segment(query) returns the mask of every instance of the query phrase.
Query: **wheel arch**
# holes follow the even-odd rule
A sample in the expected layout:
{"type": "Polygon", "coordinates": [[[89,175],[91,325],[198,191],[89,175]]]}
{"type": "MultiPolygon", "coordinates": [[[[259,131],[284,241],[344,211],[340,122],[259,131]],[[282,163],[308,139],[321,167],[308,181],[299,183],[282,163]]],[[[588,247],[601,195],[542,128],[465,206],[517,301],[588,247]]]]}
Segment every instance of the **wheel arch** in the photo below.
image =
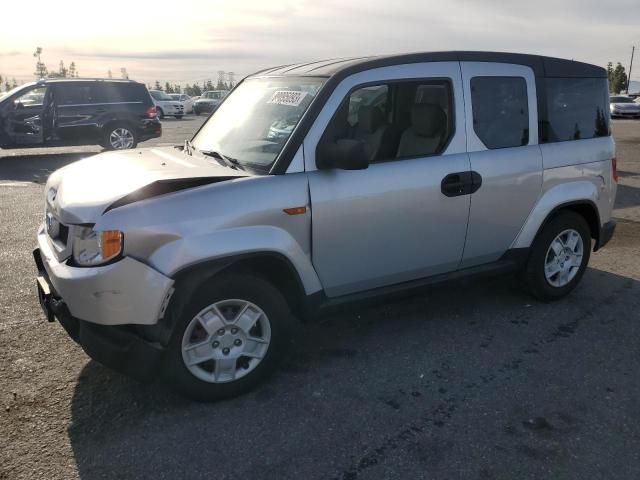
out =
{"type": "Polygon", "coordinates": [[[165,314],[156,325],[140,327],[145,338],[166,345],[171,337],[176,321],[195,293],[203,284],[217,276],[228,273],[247,273],[258,276],[274,285],[283,295],[295,317],[302,320],[306,317],[305,306],[306,292],[301,278],[293,263],[283,255],[277,252],[263,251],[235,255],[204,261],[182,268],[173,275],[174,282],[174,289],[169,299],[165,314]]]}
{"type": "Polygon", "coordinates": [[[580,214],[588,223],[592,238],[596,240],[596,247],[599,243],[601,220],[597,203],[598,197],[597,187],[590,181],[583,180],[558,185],[544,193],[536,204],[510,248],[526,248],[530,247],[548,222],[561,211],[569,210],[580,214]]]}

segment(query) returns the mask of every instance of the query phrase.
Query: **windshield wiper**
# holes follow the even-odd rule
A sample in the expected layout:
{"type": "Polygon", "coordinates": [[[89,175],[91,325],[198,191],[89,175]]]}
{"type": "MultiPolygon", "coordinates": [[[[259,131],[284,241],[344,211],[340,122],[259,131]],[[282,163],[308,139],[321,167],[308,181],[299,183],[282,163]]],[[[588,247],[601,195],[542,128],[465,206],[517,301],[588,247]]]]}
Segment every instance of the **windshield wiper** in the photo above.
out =
{"type": "Polygon", "coordinates": [[[219,161],[221,165],[236,169],[240,169],[245,170],[238,160],[224,155],[219,152],[210,150],[198,150],[204,155],[209,156],[214,158],[219,161]]]}
{"type": "Polygon", "coordinates": [[[184,146],[183,151],[185,151],[189,156],[193,156],[193,152],[194,148],[190,141],[191,140],[186,139],[184,142],[184,146]]]}

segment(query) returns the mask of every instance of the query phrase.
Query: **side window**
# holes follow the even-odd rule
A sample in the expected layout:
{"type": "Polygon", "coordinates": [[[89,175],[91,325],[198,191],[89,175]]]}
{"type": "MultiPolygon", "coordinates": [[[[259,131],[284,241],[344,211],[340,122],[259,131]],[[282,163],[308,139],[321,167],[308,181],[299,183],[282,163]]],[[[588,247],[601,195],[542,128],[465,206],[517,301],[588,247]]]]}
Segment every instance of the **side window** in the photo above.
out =
{"type": "Polygon", "coordinates": [[[24,94],[15,99],[13,103],[22,105],[24,107],[39,106],[43,105],[47,87],[37,87],[30,90],[24,94]]]}
{"type": "Polygon", "coordinates": [[[606,79],[588,78],[546,78],[545,83],[547,118],[541,122],[541,142],[559,142],[563,141],[585,139],[610,135],[609,122],[609,103],[606,79]]]}
{"type": "Polygon", "coordinates": [[[520,77],[491,77],[473,77],[470,81],[473,118],[473,126],[475,133],[488,149],[495,149],[522,146],[529,143],[529,118],[526,81],[520,77]]]}
{"type": "Polygon", "coordinates": [[[336,143],[342,140],[357,140],[363,142],[371,163],[435,155],[442,153],[453,135],[454,129],[452,85],[448,80],[425,80],[405,82],[401,81],[367,86],[353,90],[341,104],[324,133],[320,143],[331,142],[336,143]]]}
{"type": "Polygon", "coordinates": [[[60,106],[79,105],[86,105],[94,102],[94,95],[92,89],[89,85],[75,84],[69,84],[61,83],[56,86],[54,91],[55,103],[60,106]]]}

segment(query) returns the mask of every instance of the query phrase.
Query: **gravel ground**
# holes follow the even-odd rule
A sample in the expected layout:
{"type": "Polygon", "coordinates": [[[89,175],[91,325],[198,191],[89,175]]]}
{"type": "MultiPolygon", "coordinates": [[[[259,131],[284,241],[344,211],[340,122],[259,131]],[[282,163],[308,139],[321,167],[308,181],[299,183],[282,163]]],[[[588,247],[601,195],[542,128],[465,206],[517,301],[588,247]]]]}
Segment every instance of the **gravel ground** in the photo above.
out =
{"type": "MultiPolygon", "coordinates": [[[[0,479],[60,478],[371,479],[640,479],[640,329],[637,324],[640,300],[640,122],[619,121],[614,124],[621,178],[615,215],[620,221],[612,243],[595,255],[580,287],[570,297],[553,304],[537,303],[514,286],[513,278],[461,283],[434,289],[424,296],[333,317],[302,329],[293,352],[273,379],[241,398],[207,405],[190,403],[158,385],[142,385],[89,360],[57,324],[46,324],[37,303],[31,251],[42,214],[42,182],[50,170],[96,150],[27,151],[0,152],[0,479]]],[[[167,121],[161,143],[180,142],[202,119],[167,121]]]]}

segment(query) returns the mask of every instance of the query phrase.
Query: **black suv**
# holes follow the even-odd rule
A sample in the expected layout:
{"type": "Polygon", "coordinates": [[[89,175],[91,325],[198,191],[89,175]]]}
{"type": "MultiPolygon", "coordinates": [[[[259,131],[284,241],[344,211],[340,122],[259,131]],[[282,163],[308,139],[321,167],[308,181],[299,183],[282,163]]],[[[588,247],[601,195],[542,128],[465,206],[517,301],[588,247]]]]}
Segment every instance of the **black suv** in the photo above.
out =
{"type": "Polygon", "coordinates": [[[162,136],[161,124],[157,117],[156,108],[145,85],[134,81],[105,79],[49,79],[21,86],[7,93],[0,100],[0,148],[17,148],[80,145],[100,145],[108,149],[126,149],[135,148],[138,142],[162,136]]]}

